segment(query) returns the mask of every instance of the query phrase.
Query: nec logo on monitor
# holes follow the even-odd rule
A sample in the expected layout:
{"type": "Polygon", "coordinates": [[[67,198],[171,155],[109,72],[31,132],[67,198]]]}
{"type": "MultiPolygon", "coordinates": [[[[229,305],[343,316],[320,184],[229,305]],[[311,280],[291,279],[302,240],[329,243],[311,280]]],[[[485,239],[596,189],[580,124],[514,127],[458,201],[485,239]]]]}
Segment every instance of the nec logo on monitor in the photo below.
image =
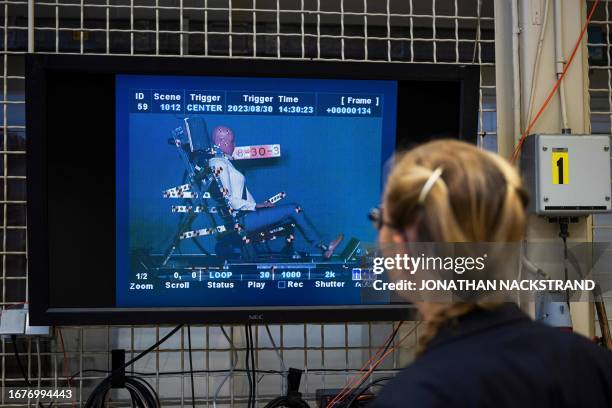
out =
{"type": "Polygon", "coordinates": [[[248,315],[248,319],[251,320],[264,320],[264,315],[262,314],[250,314],[252,315],[248,315]]]}

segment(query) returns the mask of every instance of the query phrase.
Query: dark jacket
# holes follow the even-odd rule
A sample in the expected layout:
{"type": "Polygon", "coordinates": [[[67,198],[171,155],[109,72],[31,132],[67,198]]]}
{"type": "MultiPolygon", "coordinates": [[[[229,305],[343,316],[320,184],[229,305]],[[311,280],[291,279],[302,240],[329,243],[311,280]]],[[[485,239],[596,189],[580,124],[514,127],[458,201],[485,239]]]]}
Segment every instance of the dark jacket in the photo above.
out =
{"type": "Polygon", "coordinates": [[[507,304],[494,311],[477,310],[463,317],[454,325],[445,325],[440,329],[423,354],[401,372],[382,389],[379,395],[368,407],[375,408],[404,407],[428,408],[433,407],[495,407],[549,407],[553,408],[578,407],[612,407],[612,353],[581,336],[565,332],[534,322],[513,304],[507,304]]]}

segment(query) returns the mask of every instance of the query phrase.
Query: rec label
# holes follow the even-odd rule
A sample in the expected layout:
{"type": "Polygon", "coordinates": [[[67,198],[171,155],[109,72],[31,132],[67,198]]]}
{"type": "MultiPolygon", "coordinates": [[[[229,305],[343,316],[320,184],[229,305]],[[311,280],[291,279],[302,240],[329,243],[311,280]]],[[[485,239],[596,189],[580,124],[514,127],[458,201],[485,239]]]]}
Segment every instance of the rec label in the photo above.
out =
{"type": "Polygon", "coordinates": [[[551,156],[552,176],[552,184],[558,185],[569,184],[569,155],[568,148],[553,148],[551,156]]]}

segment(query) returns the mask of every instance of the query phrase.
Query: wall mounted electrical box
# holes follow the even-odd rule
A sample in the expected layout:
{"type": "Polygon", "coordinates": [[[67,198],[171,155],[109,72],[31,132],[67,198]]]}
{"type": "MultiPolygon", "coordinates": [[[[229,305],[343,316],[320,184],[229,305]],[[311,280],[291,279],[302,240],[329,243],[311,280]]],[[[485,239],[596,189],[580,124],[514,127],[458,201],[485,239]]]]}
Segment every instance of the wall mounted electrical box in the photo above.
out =
{"type": "Polygon", "coordinates": [[[526,138],[522,151],[521,169],[524,182],[530,194],[529,211],[541,215],[554,217],[563,216],[578,216],[612,211],[610,135],[573,135],[551,134],[535,134],[526,138]]]}

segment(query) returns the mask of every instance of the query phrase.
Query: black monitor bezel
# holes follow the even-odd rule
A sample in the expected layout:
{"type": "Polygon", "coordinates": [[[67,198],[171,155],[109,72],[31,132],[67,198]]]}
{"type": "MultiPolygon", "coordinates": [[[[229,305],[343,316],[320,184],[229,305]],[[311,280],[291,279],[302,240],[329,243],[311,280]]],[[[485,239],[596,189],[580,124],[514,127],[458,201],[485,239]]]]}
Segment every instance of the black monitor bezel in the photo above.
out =
{"type": "Polygon", "coordinates": [[[461,91],[459,139],[476,144],[480,68],[476,65],[446,65],[364,62],[352,62],[297,60],[274,60],[239,58],[195,58],[27,54],[26,59],[27,201],[29,310],[32,324],[46,325],[211,323],[324,323],[328,322],[409,320],[415,317],[415,307],[405,304],[366,306],[292,306],[220,308],[201,307],[163,308],[51,308],[49,304],[49,288],[50,276],[48,268],[49,235],[46,221],[47,201],[45,170],[46,166],[46,76],[49,71],[125,74],[289,77],[327,79],[355,79],[459,82],[461,91]]]}

